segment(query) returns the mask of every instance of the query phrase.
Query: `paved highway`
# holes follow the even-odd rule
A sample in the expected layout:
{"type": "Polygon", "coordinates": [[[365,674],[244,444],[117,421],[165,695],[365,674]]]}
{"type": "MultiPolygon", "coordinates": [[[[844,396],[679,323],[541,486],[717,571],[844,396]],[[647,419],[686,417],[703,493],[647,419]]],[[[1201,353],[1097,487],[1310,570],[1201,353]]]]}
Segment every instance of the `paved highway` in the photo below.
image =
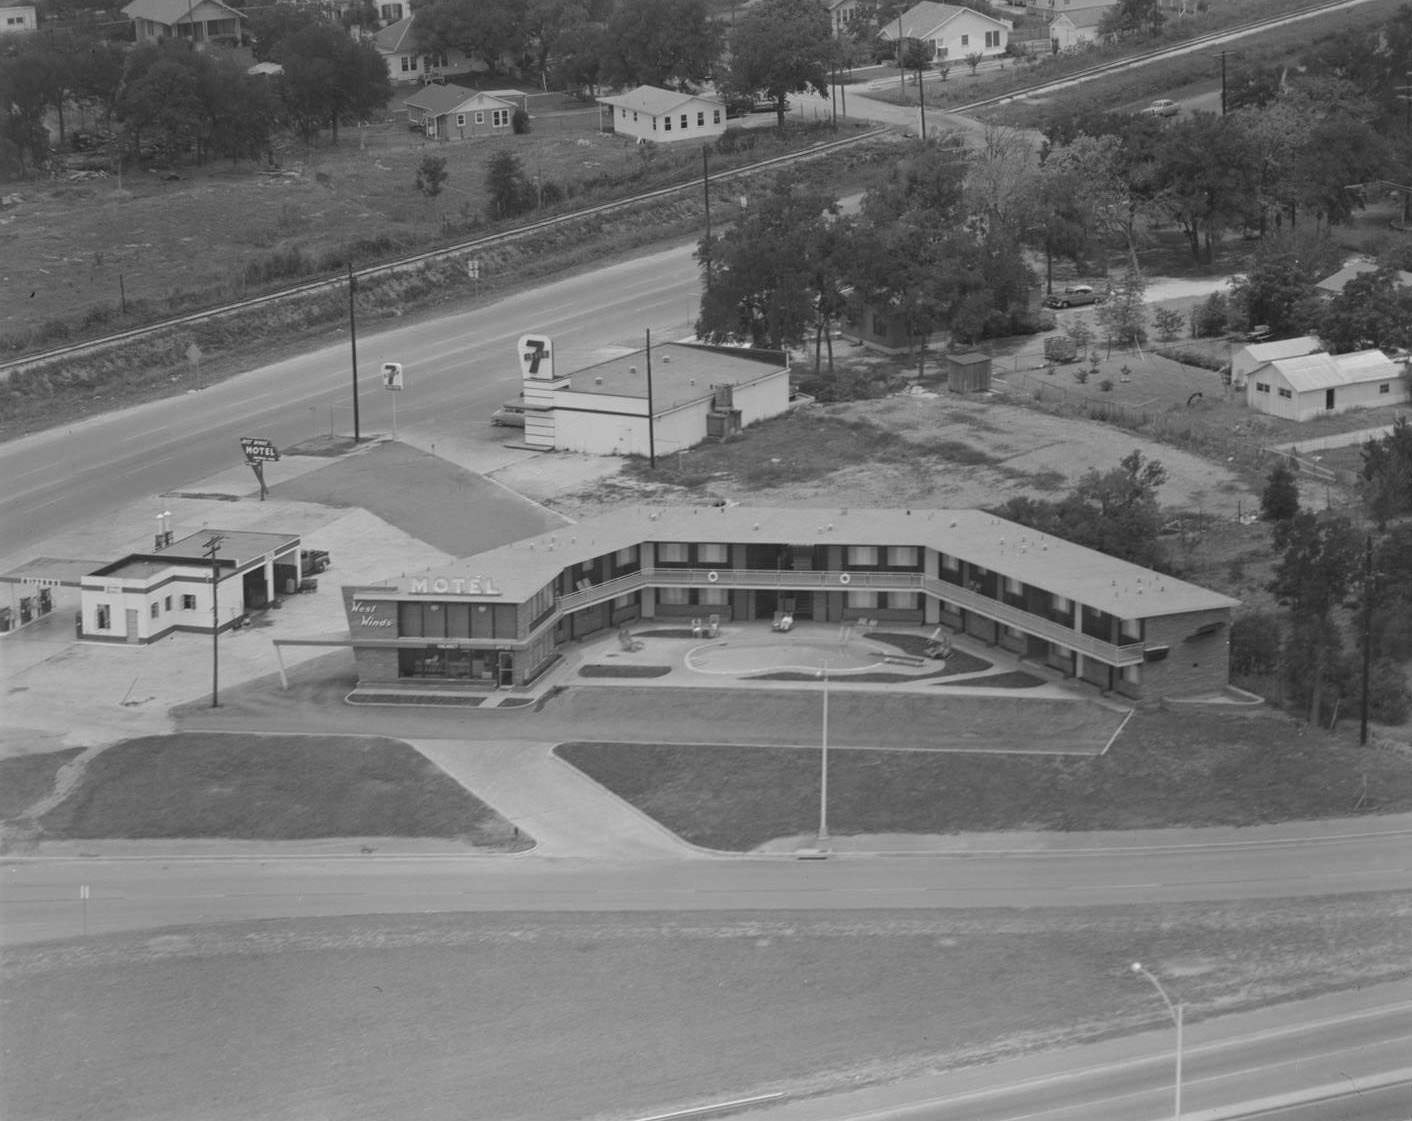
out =
{"type": "MultiPolygon", "coordinates": [[[[187,394],[83,420],[0,445],[0,537],[14,552],[143,497],[177,489],[240,462],[238,436],[260,435],[286,446],[328,429],[331,404],[339,431],[352,431],[349,345],[344,331],[336,343],[187,394]]],[[[398,401],[398,430],[416,429],[427,440],[471,435],[493,445],[507,436],[487,423],[494,406],[518,392],[520,375],[513,347],[526,331],[547,332],[557,344],[559,370],[573,370],[617,349],[641,346],[647,328],[656,339],[683,338],[696,316],[699,283],[690,243],[525,291],[490,304],[428,322],[390,328],[365,311],[360,317],[358,344],[362,432],[390,431],[389,395],[381,389],[380,363],[402,362],[408,384],[398,401]]]]}

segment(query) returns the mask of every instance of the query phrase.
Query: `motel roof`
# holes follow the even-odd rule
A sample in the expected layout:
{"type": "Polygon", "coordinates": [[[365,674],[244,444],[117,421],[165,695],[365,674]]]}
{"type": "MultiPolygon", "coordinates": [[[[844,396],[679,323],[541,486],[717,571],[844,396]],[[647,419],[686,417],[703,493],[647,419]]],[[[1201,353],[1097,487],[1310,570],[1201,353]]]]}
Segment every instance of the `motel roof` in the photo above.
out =
{"type": "MultiPolygon", "coordinates": [[[[711,395],[711,386],[721,384],[740,385],[775,371],[788,370],[787,356],[782,352],[744,348],[667,343],[651,347],[651,363],[653,410],[658,414],[711,395]]],[[[647,350],[637,350],[576,371],[569,376],[568,392],[639,398],[647,398],[647,350]]]]}
{"type": "Polygon", "coordinates": [[[1250,360],[1258,364],[1274,360],[1311,354],[1321,350],[1323,346],[1317,338],[1310,336],[1299,336],[1290,338],[1261,343],[1253,343],[1237,349],[1237,353],[1242,353],[1248,356],[1250,360]]]}
{"type": "Polygon", "coordinates": [[[1010,29],[1014,26],[1012,22],[959,6],[927,0],[921,0],[899,17],[890,21],[879,29],[879,33],[886,39],[897,39],[900,24],[900,38],[927,39],[945,23],[967,12],[994,25],[1010,29]]]}
{"type": "Polygon", "coordinates": [[[412,579],[491,580],[501,600],[520,602],[534,595],[569,566],[646,542],[654,542],[929,547],[1126,620],[1238,606],[1239,601],[974,509],[868,509],[725,507],[629,507],[467,558],[455,566],[405,576],[384,585],[390,595],[411,594],[412,579]]]}

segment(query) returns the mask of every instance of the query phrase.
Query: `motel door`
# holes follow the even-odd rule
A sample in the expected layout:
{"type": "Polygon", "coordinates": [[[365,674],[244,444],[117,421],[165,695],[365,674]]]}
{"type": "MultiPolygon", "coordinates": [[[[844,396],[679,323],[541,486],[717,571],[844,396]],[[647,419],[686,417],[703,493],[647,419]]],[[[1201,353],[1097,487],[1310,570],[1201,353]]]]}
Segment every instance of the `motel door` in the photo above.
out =
{"type": "Polygon", "coordinates": [[[1325,410],[1329,411],[1333,411],[1335,407],[1335,388],[1328,388],[1325,394],[1325,410]]]}
{"type": "Polygon", "coordinates": [[[126,633],[125,640],[129,643],[137,643],[141,640],[138,631],[138,611],[135,609],[126,609],[126,633]]]}
{"type": "Polygon", "coordinates": [[[498,663],[497,682],[500,687],[513,686],[513,653],[506,651],[498,651],[498,663]]]}

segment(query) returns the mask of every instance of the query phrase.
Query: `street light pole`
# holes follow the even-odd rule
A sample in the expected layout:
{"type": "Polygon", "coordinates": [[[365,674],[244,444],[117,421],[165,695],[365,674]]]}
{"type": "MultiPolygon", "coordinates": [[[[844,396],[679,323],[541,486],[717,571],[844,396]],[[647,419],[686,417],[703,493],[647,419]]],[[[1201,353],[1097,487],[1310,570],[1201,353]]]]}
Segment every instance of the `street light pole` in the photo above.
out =
{"type": "Polygon", "coordinates": [[[219,620],[218,607],[218,589],[219,567],[217,557],[218,549],[223,540],[222,535],[214,535],[205,542],[205,553],[211,560],[212,612],[212,636],[213,640],[212,653],[212,693],[211,708],[219,708],[218,699],[219,620]]]}
{"type": "Polygon", "coordinates": [[[1183,1048],[1183,1004],[1179,1001],[1173,1003],[1164,988],[1154,975],[1144,968],[1140,962],[1134,962],[1131,967],[1131,971],[1146,978],[1157,990],[1173,1019],[1176,1031],[1175,1085],[1174,1121],[1180,1121],[1181,1110],[1183,1048]]]}
{"type": "Polygon", "coordinates": [[[360,442],[361,435],[360,430],[358,387],[356,324],[355,308],[356,280],[351,261],[347,266],[348,286],[350,343],[351,351],[354,435],[355,444],[360,442]]]}
{"type": "Polygon", "coordinates": [[[828,784],[828,734],[829,712],[829,687],[828,664],[826,660],[822,667],[823,691],[819,819],[817,845],[821,850],[827,846],[828,839],[827,816],[828,784]]]}

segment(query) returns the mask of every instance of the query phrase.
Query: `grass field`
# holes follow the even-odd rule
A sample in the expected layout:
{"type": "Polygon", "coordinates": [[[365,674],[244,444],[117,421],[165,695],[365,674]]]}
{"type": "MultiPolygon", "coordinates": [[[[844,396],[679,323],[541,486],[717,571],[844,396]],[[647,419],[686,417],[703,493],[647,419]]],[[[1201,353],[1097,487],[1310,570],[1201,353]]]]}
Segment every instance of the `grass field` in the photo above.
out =
{"type": "Polygon", "coordinates": [[[82,753],[83,747],[9,757],[0,759],[0,821],[10,820],[22,814],[25,809],[51,790],[57,773],[60,768],[82,753]]]}
{"type": "Polygon", "coordinates": [[[1396,894],[1266,902],[1046,910],[440,915],[232,924],[7,949],[3,960],[6,1006],[0,1032],[8,1073],[0,1089],[0,1113],[9,1121],[88,1117],[245,1121],[252,1117],[329,1117],[358,1121],[414,1116],[425,1121],[528,1121],[649,1114],[755,1093],[824,1091],[1170,1025],[1151,989],[1132,978],[1126,964],[1139,957],[1171,984],[1192,1023],[1221,1012],[1407,977],[1412,897],[1396,894]]]}
{"type": "MultiPolygon", "coordinates": [[[[1093,759],[964,752],[830,750],[830,830],[839,835],[878,833],[946,833],[1005,830],[1105,830],[1224,825],[1233,826],[1412,809],[1412,757],[1401,751],[1348,748],[1320,734],[1304,734],[1294,720],[1272,715],[1227,715],[1176,705],[1172,711],[1137,712],[1107,754],[1093,759]]],[[[663,745],[578,742],[559,746],[559,755],[690,842],[715,849],[745,852],[773,839],[809,833],[817,824],[818,749],[663,745]]]]}
{"type": "Polygon", "coordinates": [[[125,741],[99,754],[89,764],[72,795],[39,820],[44,838],[217,838],[279,840],[331,837],[446,837],[499,848],[522,848],[528,843],[513,838],[512,826],[409,746],[393,740],[359,737],[271,736],[183,733],[125,741]]]}

